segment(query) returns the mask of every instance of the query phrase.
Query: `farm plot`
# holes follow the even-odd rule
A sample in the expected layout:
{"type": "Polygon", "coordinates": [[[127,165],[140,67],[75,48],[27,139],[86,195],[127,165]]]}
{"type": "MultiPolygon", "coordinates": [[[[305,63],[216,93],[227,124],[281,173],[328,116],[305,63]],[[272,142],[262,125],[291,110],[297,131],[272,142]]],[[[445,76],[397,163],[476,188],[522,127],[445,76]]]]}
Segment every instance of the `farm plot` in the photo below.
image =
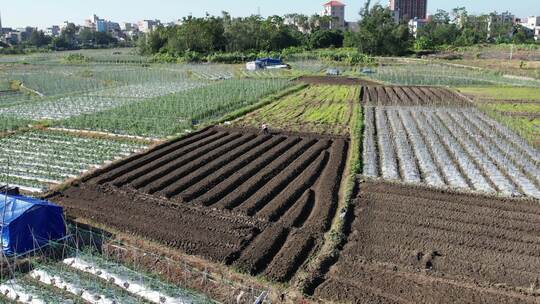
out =
{"type": "Polygon", "coordinates": [[[61,261],[50,261],[42,263],[35,263],[33,270],[28,273],[22,273],[0,284],[0,300],[8,299],[16,303],[44,304],[51,303],[93,303],[100,304],[133,303],[177,304],[190,303],[215,303],[208,298],[169,284],[135,271],[125,266],[85,252],[80,252],[71,257],[65,258],[61,261]]]}
{"type": "Polygon", "coordinates": [[[207,85],[205,82],[189,81],[177,81],[175,82],[145,83],[143,84],[132,84],[113,88],[89,93],[88,96],[119,98],[152,98],[177,93],[207,85]]]}
{"type": "Polygon", "coordinates": [[[397,106],[401,105],[436,106],[470,106],[469,102],[454,92],[444,88],[412,86],[368,86],[363,88],[363,95],[362,99],[364,105],[373,106],[397,106]]]}
{"type": "Polygon", "coordinates": [[[258,128],[264,123],[268,125],[272,129],[280,129],[301,132],[314,132],[322,134],[330,134],[345,135],[349,133],[349,122],[351,118],[353,104],[357,102],[359,95],[359,91],[358,87],[342,86],[315,85],[309,87],[294,94],[285,97],[280,100],[255,111],[233,122],[233,126],[258,128]]]}
{"type": "Polygon", "coordinates": [[[353,78],[337,76],[301,76],[296,79],[296,81],[302,83],[315,84],[338,85],[352,85],[356,86],[373,85],[377,84],[374,82],[359,78],[353,78]]]}
{"type": "Polygon", "coordinates": [[[509,86],[540,87],[540,80],[536,79],[524,79],[517,77],[509,77],[495,71],[485,70],[479,70],[462,66],[445,64],[431,63],[429,61],[404,59],[399,62],[392,60],[374,69],[374,73],[366,75],[372,79],[395,85],[413,85],[436,86],[509,86]]]}
{"type": "Polygon", "coordinates": [[[262,80],[228,80],[183,92],[144,100],[93,114],[87,114],[60,121],[57,125],[66,128],[108,132],[118,134],[134,135],[150,137],[164,137],[181,133],[192,128],[196,124],[220,117],[228,112],[256,103],[259,99],[267,95],[275,93],[291,85],[288,80],[268,79],[262,80]]]}
{"type": "Polygon", "coordinates": [[[265,135],[238,129],[212,127],[160,146],[151,151],[113,165],[79,185],[49,199],[65,207],[68,215],[85,219],[151,239],[185,252],[232,265],[252,274],[261,274],[275,281],[288,281],[323,241],[323,234],[328,230],[337,206],[342,173],[345,165],[348,143],[346,138],[312,135],[277,134],[265,135]]]}
{"type": "Polygon", "coordinates": [[[105,162],[121,157],[125,157],[144,148],[143,144],[133,142],[81,137],[60,132],[40,131],[30,131],[6,137],[0,139],[0,163],[2,184],[7,183],[21,187],[21,189],[33,192],[38,192],[45,189],[50,185],[60,184],[67,179],[76,177],[90,169],[101,166],[105,162]]]}
{"type": "Polygon", "coordinates": [[[521,138],[474,108],[399,107],[389,106],[387,107],[365,107],[364,164],[363,175],[370,177],[381,177],[388,180],[394,180],[439,187],[445,187],[511,196],[523,195],[540,199],[540,152],[531,147],[521,138]]]}
{"type": "Polygon", "coordinates": [[[503,199],[474,195],[380,182],[366,182],[359,185],[360,192],[354,212],[355,217],[347,241],[336,262],[330,269],[321,284],[315,288],[315,296],[325,300],[353,303],[538,303],[538,270],[540,266],[539,250],[540,206],[536,201],[503,199]]]}

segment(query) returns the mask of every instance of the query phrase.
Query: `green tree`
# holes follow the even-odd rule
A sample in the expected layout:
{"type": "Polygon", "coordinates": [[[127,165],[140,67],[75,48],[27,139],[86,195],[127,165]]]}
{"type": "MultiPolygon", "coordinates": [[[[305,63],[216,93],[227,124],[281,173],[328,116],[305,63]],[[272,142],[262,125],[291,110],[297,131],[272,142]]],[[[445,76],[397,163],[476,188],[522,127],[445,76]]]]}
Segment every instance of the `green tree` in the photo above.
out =
{"type": "Polygon", "coordinates": [[[368,0],[365,6],[360,13],[361,17],[359,24],[359,31],[356,38],[352,40],[358,45],[356,45],[362,53],[373,55],[402,55],[406,53],[412,45],[413,40],[407,25],[403,23],[396,23],[389,9],[377,4],[370,9],[370,0],[368,0]]]}
{"type": "Polygon", "coordinates": [[[344,43],[344,33],[340,30],[321,30],[321,29],[314,32],[309,35],[309,47],[313,49],[320,48],[336,47],[337,48],[342,47],[344,43]]]}
{"type": "Polygon", "coordinates": [[[419,50],[419,47],[423,47],[422,50],[435,49],[439,46],[454,44],[457,38],[460,34],[460,30],[456,24],[450,22],[451,20],[450,13],[443,10],[438,10],[436,14],[433,17],[431,21],[419,28],[415,45],[415,49],[419,50]]]}
{"type": "Polygon", "coordinates": [[[182,55],[185,53],[190,51],[205,54],[215,51],[219,51],[223,50],[225,45],[224,32],[224,26],[221,18],[207,16],[203,18],[188,17],[183,19],[181,25],[177,25],[164,31],[165,37],[161,37],[166,41],[166,48],[168,52],[177,55],[182,55]]]}
{"type": "Polygon", "coordinates": [[[94,44],[95,40],[95,37],[94,32],[92,29],[88,28],[84,28],[80,30],[79,35],[79,41],[83,44],[94,44]]]}
{"type": "Polygon", "coordinates": [[[28,39],[28,40],[27,44],[32,46],[41,47],[49,44],[51,39],[45,35],[43,31],[39,30],[40,31],[36,30],[32,31],[28,39]]]}
{"type": "Polygon", "coordinates": [[[70,48],[70,44],[69,42],[64,39],[66,38],[59,36],[61,37],[54,37],[51,42],[51,47],[55,50],[65,50],[70,48]]]}
{"type": "Polygon", "coordinates": [[[116,44],[118,42],[116,38],[112,37],[113,36],[109,33],[101,32],[94,32],[94,40],[97,46],[104,46],[116,44]]]}
{"type": "Polygon", "coordinates": [[[79,31],[79,27],[78,27],[73,23],[68,23],[64,29],[62,31],[60,37],[65,41],[63,42],[67,43],[67,48],[74,48],[77,44],[77,32],[79,31]]]}
{"type": "Polygon", "coordinates": [[[514,29],[513,37],[512,38],[512,42],[517,44],[530,43],[534,43],[534,36],[531,30],[528,29],[520,25],[516,25],[514,29]]]}

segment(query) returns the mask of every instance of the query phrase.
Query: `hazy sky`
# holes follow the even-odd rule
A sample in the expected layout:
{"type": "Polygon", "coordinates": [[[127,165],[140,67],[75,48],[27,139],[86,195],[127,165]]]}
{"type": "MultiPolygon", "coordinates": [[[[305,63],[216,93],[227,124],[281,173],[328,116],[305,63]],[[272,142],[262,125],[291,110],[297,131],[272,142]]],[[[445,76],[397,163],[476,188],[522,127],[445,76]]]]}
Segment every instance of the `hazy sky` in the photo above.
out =
{"type": "MultiPolygon", "coordinates": [[[[164,22],[175,20],[190,14],[201,16],[208,12],[212,14],[219,14],[224,10],[229,12],[234,16],[244,16],[257,13],[259,8],[263,16],[276,14],[281,15],[294,12],[308,14],[313,14],[321,11],[321,5],[326,1],[312,0],[147,0],[143,1],[135,0],[11,0],[1,0],[0,9],[3,27],[37,26],[41,28],[54,24],[59,24],[66,20],[81,24],[84,20],[94,13],[103,18],[119,22],[125,21],[134,22],[143,19],[159,19],[164,22]]],[[[449,10],[458,6],[466,6],[470,12],[477,13],[508,10],[519,16],[540,15],[539,0],[518,0],[514,1],[502,0],[428,0],[428,12],[434,12],[439,8],[449,10]]],[[[342,0],[347,6],[347,20],[358,20],[358,13],[365,0],[342,0]]],[[[386,5],[388,0],[380,0],[379,2],[386,5]]]]}

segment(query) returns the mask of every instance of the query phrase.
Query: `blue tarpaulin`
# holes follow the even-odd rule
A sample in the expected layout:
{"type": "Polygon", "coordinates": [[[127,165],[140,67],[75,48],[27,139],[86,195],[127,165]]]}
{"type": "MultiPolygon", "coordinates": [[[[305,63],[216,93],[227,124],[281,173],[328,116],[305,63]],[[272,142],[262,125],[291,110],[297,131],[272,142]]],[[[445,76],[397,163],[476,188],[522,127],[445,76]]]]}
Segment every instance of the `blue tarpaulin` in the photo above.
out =
{"type": "Polygon", "coordinates": [[[256,63],[262,65],[262,66],[266,66],[281,65],[282,63],[281,59],[267,58],[261,58],[256,60],[256,63]]]}
{"type": "Polygon", "coordinates": [[[2,229],[2,248],[5,255],[10,256],[23,254],[42,247],[47,244],[52,240],[58,240],[64,237],[66,233],[66,229],[63,214],[63,208],[45,201],[19,195],[0,195],[0,222],[2,229]]]}

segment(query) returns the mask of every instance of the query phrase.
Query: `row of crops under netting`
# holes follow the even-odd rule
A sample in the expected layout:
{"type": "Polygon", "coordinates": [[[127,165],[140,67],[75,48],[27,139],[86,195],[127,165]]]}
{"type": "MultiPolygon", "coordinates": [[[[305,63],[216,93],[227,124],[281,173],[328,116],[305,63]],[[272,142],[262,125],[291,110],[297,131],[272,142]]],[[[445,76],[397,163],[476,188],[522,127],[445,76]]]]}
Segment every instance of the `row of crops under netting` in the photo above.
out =
{"type": "Polygon", "coordinates": [[[26,102],[18,101],[11,102],[12,106],[0,106],[0,114],[15,116],[13,117],[35,120],[57,120],[85,114],[90,114],[141,101],[146,99],[180,92],[203,86],[203,83],[187,82],[181,83],[158,83],[143,85],[131,85],[84,94],[65,96],[56,98],[38,99],[34,98],[26,100],[26,102]]]}
{"type": "Polygon", "coordinates": [[[102,90],[113,87],[117,87],[136,84],[169,83],[181,83],[190,79],[185,71],[178,71],[160,68],[136,66],[132,65],[95,65],[59,65],[49,66],[45,69],[41,66],[32,65],[18,66],[10,69],[0,74],[0,78],[4,79],[4,82],[16,81],[21,84],[21,89],[35,92],[47,96],[53,96],[102,90]]]}
{"type": "Polygon", "coordinates": [[[229,80],[175,94],[150,99],[136,103],[126,105],[110,110],[87,115],[76,116],[58,123],[61,127],[73,129],[94,130],[119,134],[134,135],[150,137],[163,137],[176,134],[191,129],[194,125],[215,119],[229,112],[255,103],[265,96],[279,91],[291,85],[289,81],[281,79],[248,79],[244,80],[229,80]]]}
{"type": "Polygon", "coordinates": [[[2,184],[8,184],[18,186],[27,191],[38,192],[46,189],[51,185],[59,184],[67,179],[76,177],[90,169],[98,167],[109,161],[124,157],[145,148],[144,144],[131,141],[94,138],[87,138],[61,132],[41,131],[31,131],[17,134],[0,139],[0,180],[2,184]]]}
{"type": "Polygon", "coordinates": [[[540,80],[523,78],[506,75],[493,71],[475,69],[444,64],[431,63],[420,61],[412,61],[407,63],[391,63],[387,65],[381,65],[377,67],[371,68],[373,73],[366,75],[370,78],[392,84],[407,85],[427,85],[450,86],[495,86],[499,85],[518,86],[540,87],[540,80]]]}
{"type": "Polygon", "coordinates": [[[61,244],[54,243],[50,246],[58,247],[62,252],[53,259],[46,259],[48,255],[43,252],[38,252],[41,256],[37,259],[30,257],[32,265],[31,271],[24,273],[14,273],[13,277],[0,283],[0,299],[5,299],[20,303],[48,304],[55,303],[97,303],[101,304],[130,303],[180,304],[185,303],[214,303],[208,297],[190,290],[166,282],[152,275],[118,263],[114,259],[91,248],[82,249],[71,247],[65,243],[61,244]]]}

